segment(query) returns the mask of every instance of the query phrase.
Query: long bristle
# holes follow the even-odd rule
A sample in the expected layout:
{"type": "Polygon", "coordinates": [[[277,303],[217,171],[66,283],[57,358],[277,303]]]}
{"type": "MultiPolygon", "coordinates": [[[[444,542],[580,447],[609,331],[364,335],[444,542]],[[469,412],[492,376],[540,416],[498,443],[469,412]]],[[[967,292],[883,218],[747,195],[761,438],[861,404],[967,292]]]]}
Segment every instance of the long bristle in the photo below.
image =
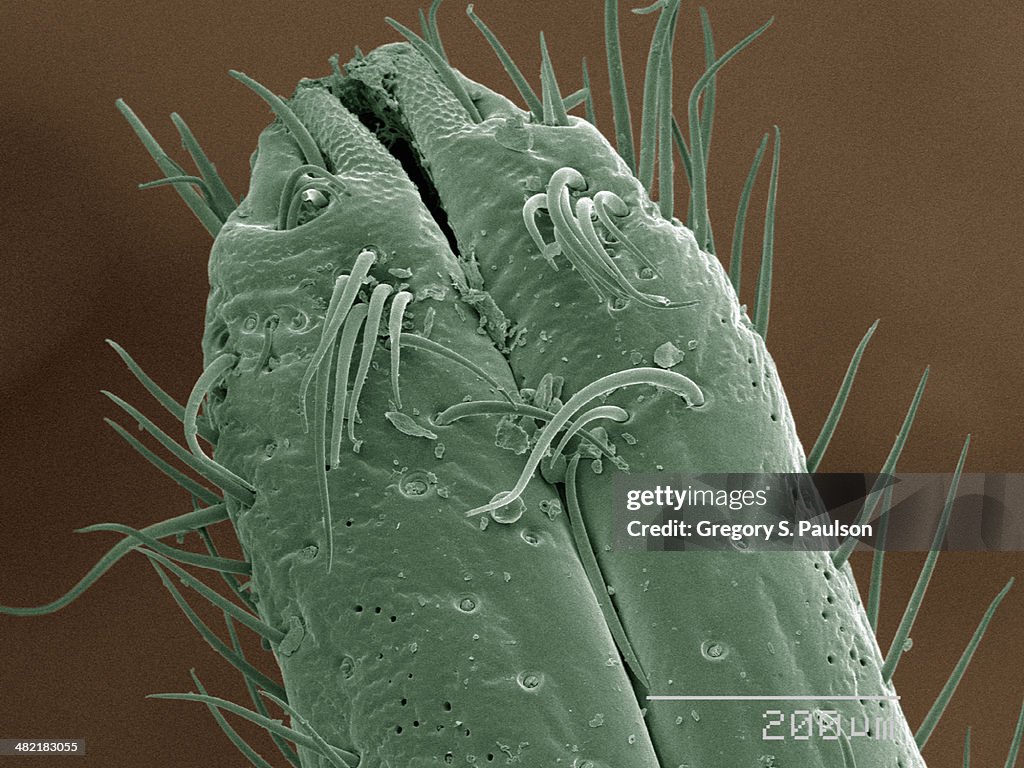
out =
{"type": "MultiPolygon", "coordinates": [[[[163,390],[119,344],[107,338],[106,343],[114,350],[136,378],[153,397],[172,415],[180,422],[184,417],[184,406],[163,390]]],[[[204,423],[198,423],[199,436],[212,444],[216,438],[214,432],[204,423]]]]}
{"type": "Polygon", "coordinates": [[[842,415],[855,379],[859,366],[867,345],[880,322],[876,319],[866,332],[855,350],[833,404],[818,436],[811,450],[808,454],[806,463],[808,472],[816,472],[842,415]]]}
{"type": "MultiPolygon", "coordinates": [[[[231,591],[251,610],[258,613],[258,610],[250,595],[236,574],[220,570],[220,575],[231,591]]],[[[220,555],[214,542],[212,535],[207,527],[201,527],[195,531],[203,543],[209,555],[219,559],[220,555]]]]}
{"type": "Polygon", "coordinates": [[[555,74],[543,32],[540,32],[540,45],[542,61],[541,66],[542,100],[544,111],[544,122],[549,125],[568,126],[569,122],[564,103],[555,74]]]}
{"type": "Polygon", "coordinates": [[[402,324],[407,306],[413,300],[413,295],[407,291],[399,291],[395,296],[392,302],[388,323],[388,332],[391,345],[391,352],[390,356],[392,392],[395,404],[397,410],[402,410],[402,405],[400,391],[400,355],[401,345],[400,340],[402,328],[402,324]]]}
{"type": "Polygon", "coordinates": [[[269,692],[261,692],[262,695],[272,701],[289,715],[296,722],[300,725],[303,731],[307,732],[317,746],[317,752],[323,756],[334,768],[354,768],[360,758],[356,754],[330,745],[301,713],[285,701],[269,692]]]}
{"type": "Polygon", "coordinates": [[[200,406],[215,383],[227,374],[237,363],[237,356],[225,352],[210,363],[197,380],[185,406],[183,423],[186,442],[193,455],[205,469],[205,475],[222,488],[226,483],[241,487],[251,492],[256,491],[251,484],[207,455],[198,442],[197,416],[200,406]]]}
{"type": "Polygon", "coordinates": [[[358,406],[362,390],[367,379],[376,345],[385,302],[394,289],[388,283],[380,283],[372,292],[365,321],[359,362],[353,384],[351,397],[346,409],[346,417],[348,424],[348,436],[353,445],[353,450],[358,450],[359,443],[355,435],[355,427],[358,406]]]}
{"type": "Polygon", "coordinates": [[[586,56],[581,61],[581,68],[583,89],[586,95],[584,100],[585,110],[585,119],[592,124],[596,126],[596,115],[589,73],[586,56]]]}
{"type": "MultiPolygon", "coordinates": [[[[165,175],[171,177],[185,175],[180,167],[165,152],[160,145],[138,117],[122,99],[118,99],[115,104],[136,134],[147,151],[165,175]]],[[[221,220],[203,197],[188,185],[174,185],[178,194],[211,235],[216,237],[222,225],[221,220]]]]}
{"type": "Polygon", "coordinates": [[[427,18],[427,27],[429,31],[429,38],[431,44],[445,63],[449,62],[439,30],[437,19],[437,14],[443,0],[433,0],[430,7],[427,18]]]}
{"type": "Polygon", "coordinates": [[[882,679],[886,682],[890,681],[905,649],[905,644],[909,636],[926,591],[945,538],[960,479],[970,443],[969,435],[965,442],[952,478],[943,509],[928,553],[912,593],[893,638],[880,672],[882,679]]]}
{"type": "Polygon", "coordinates": [[[339,275],[334,284],[328,306],[324,316],[321,334],[317,347],[311,357],[299,386],[299,398],[305,424],[308,431],[306,404],[308,388],[315,374],[319,369],[324,358],[334,342],[339,329],[354,304],[362,283],[369,274],[370,269],[376,260],[376,256],[372,251],[364,250],[357,256],[349,274],[339,275]]]}
{"type": "MultiPolygon", "coordinates": [[[[73,602],[123,557],[132,551],[135,545],[129,540],[125,539],[120,541],[108,550],[73,587],[60,597],[46,604],[32,607],[17,607],[0,605],[0,614],[20,616],[37,616],[50,614],[65,607],[73,602]]],[[[148,526],[142,530],[156,539],[186,533],[204,525],[210,525],[229,519],[224,503],[204,508],[148,526]]]]}
{"type": "Polygon", "coordinates": [[[192,175],[179,175],[166,177],[147,182],[139,183],[137,189],[144,190],[166,186],[189,185],[196,187],[202,194],[204,200],[222,223],[227,219],[213,207],[212,193],[209,186],[203,178],[192,175]]]}
{"type": "Polygon", "coordinates": [[[661,214],[666,220],[672,220],[674,213],[674,152],[672,140],[672,83],[673,47],[678,18],[679,2],[677,0],[669,5],[671,15],[667,35],[667,40],[663,47],[659,62],[658,91],[658,203],[661,214]]]}
{"type": "MultiPolygon", "coordinates": [[[[207,704],[208,709],[220,728],[246,759],[256,768],[274,768],[271,764],[267,761],[233,729],[215,705],[207,704]]],[[[200,695],[208,695],[207,691],[193,669],[190,673],[200,695]]]]}
{"type": "Polygon", "coordinates": [[[255,500],[254,487],[237,477],[211,471],[210,466],[203,462],[189,451],[182,447],[139,410],[116,395],[104,390],[102,393],[122,409],[138,423],[140,427],[150,434],[179,460],[199,475],[246,505],[250,507],[255,500]]]}
{"type": "Polygon", "coordinates": [[[251,565],[247,562],[201,554],[177,548],[164,543],[140,530],[119,523],[98,523],[78,529],[77,533],[110,532],[121,533],[134,542],[136,547],[143,545],[175,561],[218,572],[238,574],[249,576],[252,572],[251,565]]]}
{"type": "Polygon", "coordinates": [[[357,337],[367,316],[367,304],[358,304],[352,309],[342,328],[335,366],[335,387],[333,403],[333,416],[328,465],[334,467],[340,463],[340,451],[343,434],[343,424],[347,404],[349,375],[357,337]]]}
{"type": "Polygon", "coordinates": [[[258,617],[248,612],[225,597],[177,565],[169,559],[151,550],[139,549],[141,553],[157,561],[165,568],[169,570],[175,575],[187,586],[216,607],[230,614],[233,618],[273,644],[279,643],[284,638],[284,633],[277,629],[267,624],[258,617]]]}
{"type": "Polygon", "coordinates": [[[544,121],[544,112],[541,100],[507,51],[493,32],[474,12],[474,6],[469,4],[466,13],[486,39],[523,99],[531,113],[531,117],[535,122],[540,123],[544,121]]]}
{"type": "Polygon", "coordinates": [[[1014,768],[1024,737],[1024,704],[1023,704],[1018,718],[1006,761],[1003,768],[1014,768]]]}
{"type": "Polygon", "coordinates": [[[645,367],[618,371],[602,377],[581,388],[557,411],[538,437],[515,486],[498,501],[493,501],[465,512],[467,517],[483,514],[505,506],[521,496],[541,462],[554,442],[556,436],[580,409],[592,400],[618,389],[639,384],[659,386],[674,393],[686,402],[688,408],[697,407],[705,403],[703,391],[688,377],[666,369],[645,367]]]}
{"type": "Polygon", "coordinates": [[[636,161],[630,108],[622,58],[618,13],[618,0],[605,0],[605,44],[613,118],[616,150],[632,173],[636,171],[636,161]]]}
{"type": "Polygon", "coordinates": [[[204,641],[233,667],[241,673],[246,680],[270,690],[283,691],[281,686],[254,667],[235,649],[228,647],[209,627],[189,604],[163,568],[156,561],[150,560],[162,583],[175,602],[204,641]]]}
{"type": "Polygon", "coordinates": [[[774,230],[777,186],[781,136],[778,126],[774,127],[775,138],[773,150],[773,156],[765,214],[762,251],[756,294],[753,323],[756,331],[766,340],[769,326],[774,254],[774,230]]]}
{"type": "Polygon", "coordinates": [[[659,1],[646,10],[661,8],[649,48],[644,82],[641,121],[639,163],[637,173],[637,178],[650,195],[654,193],[653,187],[656,159],[656,151],[659,128],[659,88],[662,72],[662,62],[673,26],[673,22],[679,5],[679,0],[669,0],[663,3],[659,1]]]}
{"type": "Polygon", "coordinates": [[[235,79],[244,84],[262,98],[290,132],[302,151],[306,163],[330,170],[310,133],[290,108],[285,100],[275,94],[260,83],[247,75],[236,70],[230,70],[229,74],[235,79]]]}
{"type": "Polygon", "coordinates": [[[220,503],[223,499],[213,492],[198,483],[158,456],[119,424],[108,418],[104,418],[104,422],[109,426],[136,451],[154,466],[194,497],[210,504],[220,503]]]}
{"type": "MultiPolygon", "coordinates": [[[[716,77],[712,77],[705,88],[702,96],[700,121],[702,146],[704,155],[704,166],[706,171],[708,164],[714,117],[716,85],[716,77]]],[[[715,61],[715,48],[710,20],[706,8],[700,7],[699,12],[701,21],[705,60],[705,68],[710,69],[715,61]]]]}
{"type": "MultiPolygon", "coordinates": [[[[970,641],[919,728],[914,735],[915,743],[919,749],[923,749],[944,712],[965,672],[999,605],[1014,583],[1012,577],[990,604],[970,641]]],[[[1012,768],[1012,761],[1006,764],[1012,768]]]]}
{"type": "MultiPolygon", "coordinates": [[[[692,186],[692,164],[688,147],[677,118],[673,115],[672,120],[672,135],[673,143],[680,156],[688,186],[692,186]]],[[[682,218],[685,222],[687,227],[693,230],[691,196],[687,194],[687,199],[686,212],[682,218]]]]}
{"type": "Polygon", "coordinates": [[[407,27],[389,17],[385,21],[402,35],[415,48],[418,53],[429,61],[446,87],[450,90],[466,111],[471,121],[475,123],[480,123],[482,118],[476,106],[470,97],[462,82],[456,75],[445,57],[440,54],[433,46],[407,27]]]}
{"type": "MultiPolygon", "coordinates": [[[[867,497],[855,521],[858,525],[866,523],[870,518],[877,504],[885,483],[892,474],[898,461],[916,416],[929,375],[929,369],[926,368],[920,380],[904,420],[874,485],[867,497]]],[[[838,569],[844,565],[856,546],[858,539],[851,536],[832,554],[833,566],[838,569]]]]}
{"type": "Polygon", "coordinates": [[[708,242],[708,232],[710,224],[708,214],[706,165],[704,161],[705,154],[702,141],[699,103],[704,90],[724,65],[766,31],[774,20],[770,20],[739,42],[714,62],[696,82],[691,90],[688,102],[688,122],[692,168],[691,193],[691,201],[693,228],[698,244],[702,247],[706,247],[708,242]]]}
{"type": "Polygon", "coordinates": [[[581,88],[563,98],[563,107],[567,114],[577,107],[586,102],[588,94],[588,90],[585,88],[581,88]]]}
{"type": "Polygon", "coordinates": [[[894,484],[890,483],[885,489],[882,499],[881,512],[877,519],[874,544],[875,550],[873,554],[868,594],[865,610],[871,630],[877,635],[884,567],[885,553],[889,518],[892,511],[892,500],[894,484]]]}
{"type": "Polygon", "coordinates": [[[326,359],[317,366],[314,377],[314,426],[313,430],[314,460],[321,511],[321,522],[326,543],[327,559],[327,572],[331,573],[333,565],[334,538],[332,510],[327,472],[327,408],[330,371],[330,359],[326,359]]]}
{"type": "Polygon", "coordinates": [[[202,694],[190,693],[159,693],[146,695],[152,699],[176,700],[200,702],[206,704],[211,704],[219,709],[233,713],[272,733],[276,733],[286,739],[298,745],[319,753],[318,745],[308,736],[298,731],[283,725],[281,721],[262,716],[235,703],[221,698],[202,694]]]}
{"type": "Polygon", "coordinates": [[[183,146],[189,154],[201,176],[209,189],[212,207],[221,219],[225,220],[237,208],[237,203],[213,164],[209,159],[186,122],[178,113],[172,113],[170,117],[181,137],[183,146]]]}
{"type": "MultiPolygon", "coordinates": [[[[280,753],[293,768],[302,768],[297,754],[280,735],[270,731],[269,735],[280,753]]],[[[257,713],[269,719],[269,713],[263,698],[259,694],[256,685],[247,675],[243,679],[251,701],[257,713]]],[[[245,655],[232,619],[228,615],[224,614],[225,623],[232,648],[241,660],[246,661],[245,655]]]]}
{"type": "Polygon", "coordinates": [[[766,132],[763,136],[742,189],[735,221],[731,246],[731,256],[729,272],[730,280],[737,295],[739,295],[741,287],[743,252],[743,244],[748,207],[753,188],[770,135],[766,132]]]}

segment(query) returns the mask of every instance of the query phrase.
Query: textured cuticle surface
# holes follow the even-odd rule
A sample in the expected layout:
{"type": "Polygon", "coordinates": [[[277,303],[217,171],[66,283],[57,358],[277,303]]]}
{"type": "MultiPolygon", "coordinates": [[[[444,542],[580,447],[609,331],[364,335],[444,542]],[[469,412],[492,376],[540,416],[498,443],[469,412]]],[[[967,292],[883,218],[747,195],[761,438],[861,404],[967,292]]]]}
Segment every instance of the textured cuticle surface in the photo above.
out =
{"type": "MultiPolygon", "coordinates": [[[[228,326],[229,347],[255,333],[269,312],[301,311],[310,321],[295,331],[279,323],[268,368],[233,377],[223,399],[212,407],[220,432],[217,459],[251,477],[261,490],[256,504],[235,516],[240,538],[254,560],[253,584],[264,616],[301,616],[302,644],[278,656],[291,699],[330,743],[348,745],[370,766],[433,756],[487,756],[504,743],[547,761],[563,760],[568,742],[603,761],[655,765],[651,746],[635,740],[643,728],[638,702],[617,656],[586,576],[575,556],[565,517],[543,512],[561,504],[555,491],[538,479],[530,484],[514,514],[495,514],[489,527],[463,517],[464,510],[493,496],[492,488],[513,484],[519,469],[494,439],[498,417],[475,418],[440,427],[429,418],[464,397],[487,399],[517,390],[506,361],[459,296],[466,277],[399,163],[326,91],[307,84],[292,100],[292,107],[323,151],[346,192],[306,224],[281,232],[244,205],[220,234],[210,262],[214,302],[211,323],[228,326]],[[334,555],[329,573],[312,443],[331,434],[317,431],[322,406],[313,406],[320,384],[308,386],[307,433],[297,390],[329,331],[358,345],[349,354],[358,361],[367,342],[378,347],[358,398],[353,387],[347,409],[356,415],[354,444],[342,432],[337,461],[326,472],[334,555]],[[389,304],[369,333],[348,334],[341,308],[329,324],[327,298],[361,253],[373,254],[365,285],[356,293],[356,307],[378,295],[389,304]],[[401,334],[389,326],[388,313],[403,333],[421,335],[472,362],[472,369],[420,345],[402,348],[399,375],[393,376],[401,334]],[[581,718],[594,707],[616,720],[613,727],[589,730],[581,718]],[[572,660],[579,653],[600,662],[583,669],[572,660]],[[537,599],[549,585],[557,585],[557,599],[537,599]],[[319,541],[314,558],[297,556],[319,541]],[[392,285],[387,297],[372,286],[392,285]],[[573,634],[572,648],[560,639],[573,634]]],[[[300,157],[287,135],[272,125],[261,141],[250,199],[271,199],[300,157]]],[[[336,375],[329,346],[316,376],[336,375]]],[[[343,385],[328,381],[327,393],[344,392],[343,385]]]]}
{"type": "MultiPolygon", "coordinates": [[[[507,358],[520,385],[534,388],[546,374],[564,378],[566,396],[615,371],[661,363],[697,383],[705,399],[697,410],[663,392],[622,389],[606,400],[628,411],[631,444],[615,441],[632,471],[804,471],[804,455],[773,363],[763,341],[740,308],[732,285],[716,258],[700,249],[689,230],[663,218],[617,153],[589,123],[572,117],[567,125],[543,125],[491,95],[488,102],[501,105],[474,123],[414,50],[398,44],[379,49],[349,66],[355,85],[347,103],[355,110],[379,108],[373,116],[418,160],[422,181],[444,210],[461,254],[471,254],[487,294],[520,333],[507,358]],[[664,296],[686,306],[660,307],[609,293],[624,273],[647,294],[664,296]],[[568,263],[567,253],[599,255],[606,246],[621,269],[602,274],[599,261],[568,263]],[[578,222],[595,207],[585,200],[615,201],[613,229],[599,220],[578,222]],[[502,135],[513,129],[521,135],[517,146],[502,135]]],[[[568,479],[605,579],[614,586],[616,611],[641,668],[662,694],[750,691],[828,690],[836,694],[889,691],[877,672],[881,665],[848,570],[834,573],[827,556],[702,553],[668,561],[612,553],[611,472],[573,471],[568,479]],[[821,610],[822,569],[828,573],[828,610],[821,610]],[[729,650],[710,657],[707,647],[729,650]]],[[[759,760],[761,721],[734,705],[697,704],[707,717],[685,718],[681,727],[676,710],[652,704],[645,723],[663,764],[716,759],[759,760]]],[[[898,717],[894,739],[854,746],[862,760],[920,762],[905,723],[898,717]]],[[[827,746],[775,744],[777,757],[827,765],[831,757],[827,746]]],[[[874,701],[846,710],[854,716],[876,718],[874,701]]],[[[482,97],[488,91],[474,82],[468,92],[482,97]]]]}

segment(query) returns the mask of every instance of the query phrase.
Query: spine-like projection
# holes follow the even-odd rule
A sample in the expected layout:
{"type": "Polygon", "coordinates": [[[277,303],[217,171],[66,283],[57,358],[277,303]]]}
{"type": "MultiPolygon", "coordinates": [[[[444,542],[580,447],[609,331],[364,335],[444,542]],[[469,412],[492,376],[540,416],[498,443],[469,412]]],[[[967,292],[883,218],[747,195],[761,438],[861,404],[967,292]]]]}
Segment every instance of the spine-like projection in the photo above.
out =
{"type": "MultiPolygon", "coordinates": [[[[417,49],[401,43],[381,48],[349,66],[352,107],[380,109],[376,116],[406,141],[421,163],[457,237],[460,252],[476,257],[487,295],[520,332],[508,358],[522,387],[536,388],[547,375],[564,379],[564,400],[606,377],[633,370],[641,386],[620,389],[605,400],[628,413],[628,425],[607,424],[608,435],[632,472],[803,472],[805,459],[774,364],[718,260],[699,246],[693,231],[664,216],[626,164],[590,122],[565,116],[538,121],[479,84],[458,80],[480,115],[476,120],[417,49]],[[699,388],[699,400],[681,398],[641,372],[652,366],[683,375],[699,388]]],[[[842,766],[841,745],[828,740],[763,742],[764,709],[787,707],[840,711],[844,723],[893,728],[887,738],[856,738],[848,745],[859,765],[923,765],[897,701],[880,700],[895,693],[882,674],[883,660],[863,611],[848,567],[836,567],[828,553],[695,552],[657,555],[614,552],[613,466],[582,449],[563,472],[568,504],[581,517],[629,641],[650,684],[637,683],[638,696],[838,696],[854,700],[772,704],[729,701],[651,702],[646,720],[662,765],[755,765],[769,753],[780,765],[842,766]]],[[[487,494],[481,493],[464,511],[487,513],[487,494]]],[[[654,159],[641,152],[641,171],[650,169],[654,159]]],[[[544,103],[560,104],[557,93],[544,103]]]]}
{"type": "Polygon", "coordinates": [[[290,106],[324,156],[327,168],[311,169],[291,133],[277,123],[261,137],[249,196],[221,230],[213,248],[205,355],[212,366],[229,354],[236,363],[216,384],[209,410],[217,430],[216,460],[253,483],[255,503],[228,507],[252,564],[252,590],[264,621],[283,630],[298,628],[287,648],[276,646],[289,701],[327,742],[360,755],[359,766],[438,765],[508,759],[547,765],[655,766],[656,762],[634,693],[580,562],[557,494],[538,477],[518,500],[486,517],[466,518],[465,510],[516,481],[520,470],[515,454],[495,443],[499,417],[464,419],[442,427],[431,417],[460,399],[520,399],[506,362],[460,295],[467,289],[461,268],[398,162],[325,89],[301,87],[290,106]]]}

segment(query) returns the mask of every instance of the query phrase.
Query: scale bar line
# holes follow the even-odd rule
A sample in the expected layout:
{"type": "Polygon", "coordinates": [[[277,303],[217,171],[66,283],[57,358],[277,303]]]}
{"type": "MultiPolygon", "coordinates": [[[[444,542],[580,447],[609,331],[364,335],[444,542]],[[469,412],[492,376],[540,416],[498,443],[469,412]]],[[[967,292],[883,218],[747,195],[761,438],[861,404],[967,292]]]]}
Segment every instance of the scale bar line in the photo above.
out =
{"type": "Polygon", "coordinates": [[[902,697],[895,695],[876,695],[816,696],[810,695],[788,696],[761,696],[727,695],[694,696],[680,695],[652,695],[644,697],[649,701],[833,701],[837,700],[848,701],[860,701],[864,700],[877,701],[898,701],[902,697]]]}

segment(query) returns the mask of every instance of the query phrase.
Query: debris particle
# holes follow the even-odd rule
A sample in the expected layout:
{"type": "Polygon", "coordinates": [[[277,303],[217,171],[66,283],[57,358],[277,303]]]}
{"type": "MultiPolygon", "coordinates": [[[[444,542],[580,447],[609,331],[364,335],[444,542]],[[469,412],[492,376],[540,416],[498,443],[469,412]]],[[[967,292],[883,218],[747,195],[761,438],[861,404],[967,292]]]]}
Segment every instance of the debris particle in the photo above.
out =
{"type": "Polygon", "coordinates": [[[670,340],[659,346],[654,353],[654,362],[660,367],[668,369],[673,367],[678,364],[683,360],[685,353],[677,347],[670,340]]]}

